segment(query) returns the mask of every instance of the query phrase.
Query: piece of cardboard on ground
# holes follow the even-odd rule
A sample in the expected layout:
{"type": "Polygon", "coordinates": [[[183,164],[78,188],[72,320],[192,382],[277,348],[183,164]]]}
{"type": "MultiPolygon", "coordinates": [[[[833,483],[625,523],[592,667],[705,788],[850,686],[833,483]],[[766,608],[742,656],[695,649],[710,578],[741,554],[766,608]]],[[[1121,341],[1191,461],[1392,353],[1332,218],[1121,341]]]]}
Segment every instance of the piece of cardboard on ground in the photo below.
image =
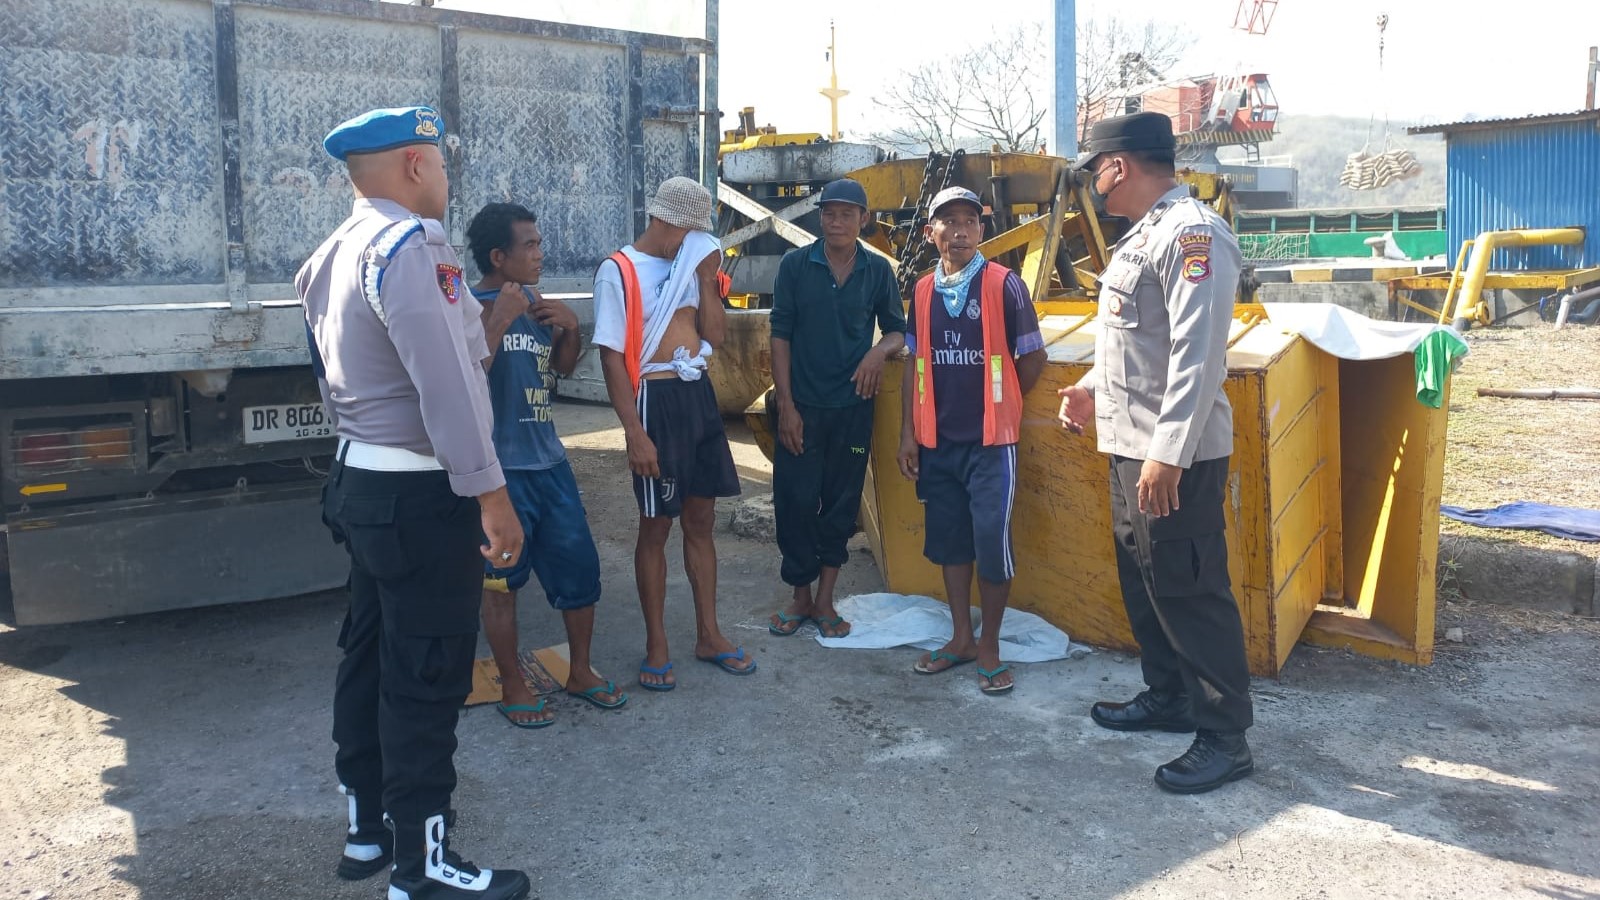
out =
{"type": "MultiPolygon", "coordinates": [[[[564,689],[570,670],[569,648],[566,642],[546,648],[522,650],[519,654],[519,666],[524,682],[535,695],[543,695],[564,689]]],[[[473,670],[473,688],[466,701],[467,706],[499,702],[503,696],[499,669],[492,657],[477,659],[473,670]]]]}

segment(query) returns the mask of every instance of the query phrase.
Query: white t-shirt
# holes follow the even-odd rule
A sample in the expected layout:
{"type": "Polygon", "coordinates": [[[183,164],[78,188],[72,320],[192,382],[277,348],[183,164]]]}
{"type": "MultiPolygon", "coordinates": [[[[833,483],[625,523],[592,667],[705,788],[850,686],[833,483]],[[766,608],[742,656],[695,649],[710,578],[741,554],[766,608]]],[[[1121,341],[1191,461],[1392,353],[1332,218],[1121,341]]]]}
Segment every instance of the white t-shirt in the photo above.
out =
{"type": "MultiPolygon", "coordinates": [[[[598,268],[594,284],[595,322],[594,341],[596,345],[607,347],[620,353],[625,351],[627,326],[626,305],[620,272],[615,262],[607,259],[598,268]]],[[[673,261],[641,253],[630,245],[621,249],[634,265],[645,310],[651,307],[650,299],[659,294],[670,275],[673,261]]],[[[691,291],[680,307],[698,307],[698,293],[691,291]]]]}

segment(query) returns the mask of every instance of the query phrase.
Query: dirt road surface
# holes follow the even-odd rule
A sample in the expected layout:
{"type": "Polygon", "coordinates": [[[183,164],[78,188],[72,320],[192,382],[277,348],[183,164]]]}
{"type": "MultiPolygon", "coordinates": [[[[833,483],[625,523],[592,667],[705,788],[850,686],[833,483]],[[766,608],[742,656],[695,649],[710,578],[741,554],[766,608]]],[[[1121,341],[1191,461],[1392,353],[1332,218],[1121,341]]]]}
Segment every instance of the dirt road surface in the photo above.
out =
{"type": "MultiPolygon", "coordinates": [[[[1462,627],[1464,643],[1441,643],[1435,665],[1422,670],[1301,646],[1280,679],[1255,681],[1257,775],[1205,797],[1171,797],[1152,786],[1152,770],[1187,747],[1185,735],[1124,735],[1095,728],[1085,714],[1093,700],[1128,698],[1141,687],[1137,662],[1109,653],[1022,668],[1011,696],[981,696],[970,668],[931,678],[911,672],[917,652],[822,649],[810,628],[790,639],[768,636],[763,622],[781,598],[775,545],[738,536],[718,530],[723,627],[760,661],[757,674],[739,679],[693,660],[689,594],[673,545],[668,610],[679,689],[659,695],[633,687],[644,639],[630,574],[635,511],[615,421],[603,407],[562,404],[558,411],[600,545],[607,581],[599,612],[596,665],[632,694],[624,710],[608,713],[561,697],[554,728],[519,732],[487,706],[465,711],[459,727],[458,848],[478,864],[523,866],[543,900],[858,898],[1490,898],[1600,899],[1600,628],[1576,619],[1454,604],[1441,610],[1441,628],[1462,627]]],[[[385,894],[383,877],[352,885],[332,878],[344,823],[331,762],[330,707],[342,597],[332,594],[72,626],[0,631],[0,899],[375,900],[385,894]]],[[[557,616],[534,590],[521,600],[525,647],[564,640],[557,616]]],[[[736,448],[748,495],[767,491],[766,463],[744,435],[736,448]]],[[[840,586],[846,594],[882,589],[869,555],[857,549],[840,586]]]]}

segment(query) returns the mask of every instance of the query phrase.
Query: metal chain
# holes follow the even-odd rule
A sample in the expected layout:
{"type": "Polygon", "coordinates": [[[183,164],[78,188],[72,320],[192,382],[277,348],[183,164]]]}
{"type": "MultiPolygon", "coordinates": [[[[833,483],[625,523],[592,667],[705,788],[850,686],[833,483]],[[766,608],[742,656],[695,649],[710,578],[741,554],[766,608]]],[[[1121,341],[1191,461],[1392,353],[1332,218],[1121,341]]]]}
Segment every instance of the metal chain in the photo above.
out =
{"type": "Polygon", "coordinates": [[[917,273],[928,266],[936,252],[933,246],[919,237],[928,220],[927,208],[937,194],[949,186],[965,155],[965,150],[958,149],[947,156],[941,153],[930,153],[925,170],[919,197],[910,228],[900,254],[897,281],[902,298],[907,296],[913,285],[917,273]]]}

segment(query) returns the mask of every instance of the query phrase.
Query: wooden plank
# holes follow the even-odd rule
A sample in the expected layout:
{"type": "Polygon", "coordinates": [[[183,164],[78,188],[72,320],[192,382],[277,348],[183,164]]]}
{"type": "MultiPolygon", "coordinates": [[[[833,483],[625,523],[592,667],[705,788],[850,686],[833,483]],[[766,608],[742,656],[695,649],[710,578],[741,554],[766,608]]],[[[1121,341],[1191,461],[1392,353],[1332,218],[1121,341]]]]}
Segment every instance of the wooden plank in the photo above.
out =
{"type": "Polygon", "coordinates": [[[1319,430],[1322,456],[1328,463],[1320,472],[1320,484],[1323,494],[1323,507],[1327,531],[1323,544],[1324,579],[1321,592],[1324,600],[1333,599],[1341,603],[1345,589],[1345,562],[1343,484],[1343,462],[1340,454],[1344,411],[1341,404],[1340,383],[1338,375],[1339,359],[1317,348],[1311,346],[1310,351],[1318,363],[1317,383],[1323,387],[1319,397],[1319,430]]]}
{"type": "Polygon", "coordinates": [[[1315,346],[1302,339],[1293,342],[1269,369],[1265,384],[1266,422],[1266,438],[1270,445],[1278,442],[1290,427],[1314,410],[1315,399],[1322,388],[1321,379],[1322,371],[1315,353],[1315,346]]]}
{"type": "Polygon", "coordinates": [[[1312,645],[1351,650],[1371,657],[1394,660],[1413,665],[1429,665],[1432,660],[1432,644],[1417,646],[1412,641],[1377,622],[1343,611],[1323,608],[1313,612],[1301,638],[1304,642],[1312,645]]]}
{"type": "Polygon", "coordinates": [[[1327,545],[1324,533],[1310,550],[1302,564],[1296,567],[1275,598],[1274,603],[1275,619],[1273,623],[1274,663],[1279,669],[1286,662],[1294,647],[1300,640],[1309,621],[1316,612],[1323,594],[1323,548],[1327,545]]]}
{"type": "Polygon", "coordinates": [[[1442,484],[1444,408],[1433,410],[1415,401],[1414,365],[1408,354],[1384,360],[1340,362],[1340,386],[1344,415],[1363,424],[1359,431],[1345,429],[1341,442],[1344,484],[1342,493],[1347,607],[1380,623],[1421,650],[1431,646],[1433,637],[1439,494],[1442,484]]]}
{"type": "Polygon", "coordinates": [[[1296,499],[1305,493],[1321,493],[1321,473],[1336,462],[1325,457],[1319,414],[1320,404],[1312,403],[1286,434],[1271,449],[1271,463],[1266,473],[1268,485],[1268,508],[1272,521],[1278,524],[1296,499]]]}

